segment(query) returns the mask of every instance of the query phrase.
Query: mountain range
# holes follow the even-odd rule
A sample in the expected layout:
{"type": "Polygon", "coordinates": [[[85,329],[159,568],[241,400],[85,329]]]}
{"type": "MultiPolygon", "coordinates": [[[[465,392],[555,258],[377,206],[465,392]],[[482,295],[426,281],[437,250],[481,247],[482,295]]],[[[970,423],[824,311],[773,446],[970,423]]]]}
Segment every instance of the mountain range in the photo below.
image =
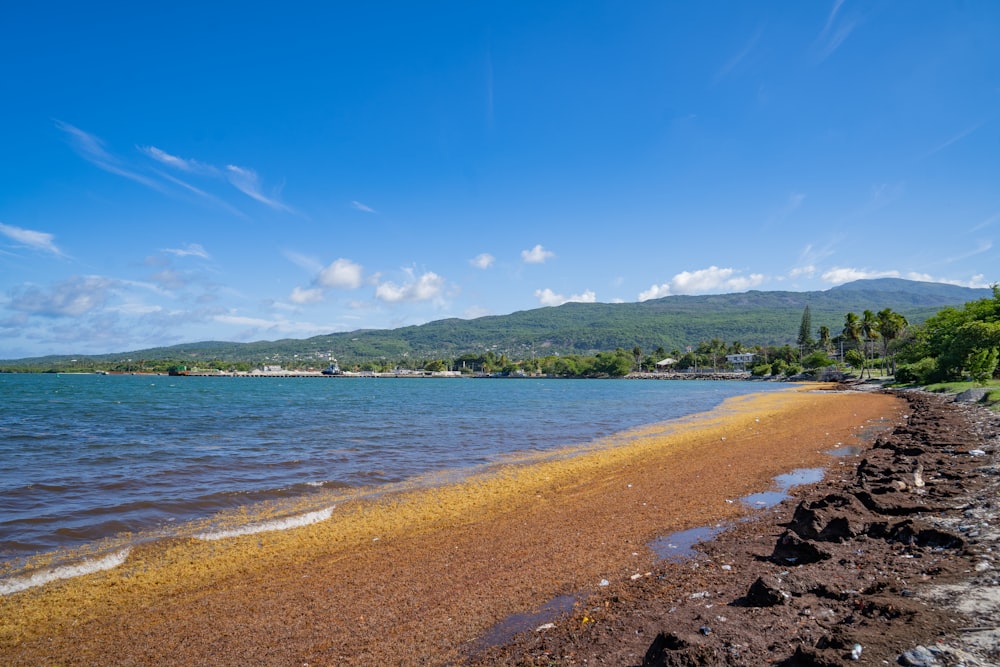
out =
{"type": "Polygon", "coordinates": [[[824,291],[751,291],[731,294],[688,296],[680,295],[633,303],[572,303],[468,320],[453,318],[388,330],[360,330],[296,339],[243,343],[207,341],[103,355],[62,355],[16,360],[21,366],[59,366],[71,360],[102,362],[117,361],[126,356],[135,359],[268,363],[321,361],[333,356],[343,364],[382,359],[397,360],[453,359],[465,354],[480,354],[489,351],[516,359],[555,354],[591,354],[616,348],[676,351],[715,338],[748,346],[795,344],[804,309],[809,305],[814,336],[820,326],[828,326],[833,336],[842,331],[845,313],[889,308],[904,315],[911,324],[918,324],[941,309],[992,296],[992,290],[890,278],[853,281],[824,291]]]}

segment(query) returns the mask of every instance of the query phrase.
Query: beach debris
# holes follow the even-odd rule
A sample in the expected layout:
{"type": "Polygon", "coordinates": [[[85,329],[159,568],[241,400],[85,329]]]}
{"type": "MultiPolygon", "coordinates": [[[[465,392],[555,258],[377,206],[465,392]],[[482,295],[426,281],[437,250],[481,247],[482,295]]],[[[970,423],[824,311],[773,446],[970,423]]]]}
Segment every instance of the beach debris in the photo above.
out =
{"type": "Polygon", "coordinates": [[[699,633],[703,635],[703,636],[707,636],[711,634],[712,630],[709,626],[703,625],[699,628],[699,633]]]}
{"type": "Polygon", "coordinates": [[[750,587],[744,599],[745,603],[749,606],[758,607],[769,607],[784,604],[790,595],[779,588],[779,581],[771,576],[766,579],[762,576],[757,578],[750,587]]]}
{"type": "Polygon", "coordinates": [[[920,645],[901,654],[898,659],[899,664],[908,667],[936,667],[941,664],[936,658],[933,652],[924,646],[920,645]]]}
{"type": "Polygon", "coordinates": [[[862,653],[863,648],[861,644],[855,643],[852,648],[850,656],[852,660],[860,660],[862,653]]]}
{"type": "Polygon", "coordinates": [[[606,587],[610,585],[610,581],[606,579],[601,579],[600,583],[599,581],[599,586],[602,587],[606,587]]]}
{"type": "Polygon", "coordinates": [[[987,455],[985,451],[981,449],[973,449],[968,452],[970,456],[978,457],[987,455]]]}
{"type": "Polygon", "coordinates": [[[534,630],[537,632],[541,632],[547,630],[553,629],[556,627],[555,623],[549,622],[543,624],[539,626],[534,630]]]}

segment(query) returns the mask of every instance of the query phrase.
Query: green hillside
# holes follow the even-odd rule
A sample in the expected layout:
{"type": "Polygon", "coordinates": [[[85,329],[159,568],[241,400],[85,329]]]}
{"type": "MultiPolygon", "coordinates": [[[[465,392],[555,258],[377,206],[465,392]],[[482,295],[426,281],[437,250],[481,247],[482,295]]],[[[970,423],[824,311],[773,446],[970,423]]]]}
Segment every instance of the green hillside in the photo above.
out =
{"type": "MultiPolygon", "coordinates": [[[[680,349],[714,338],[751,345],[794,345],[804,306],[809,305],[814,330],[826,325],[836,335],[842,328],[845,313],[889,308],[904,315],[912,323],[919,323],[942,308],[992,296],[990,290],[894,279],[861,280],[820,292],[758,291],[724,295],[672,296],[644,302],[623,304],[573,303],[469,320],[449,319],[390,330],[362,330],[297,339],[247,343],[203,342],[88,357],[77,355],[16,360],[17,367],[60,368],[70,363],[119,361],[126,356],[133,359],[197,361],[218,360],[234,363],[305,363],[332,355],[347,365],[374,359],[452,359],[467,353],[478,354],[490,350],[514,359],[555,354],[590,354],[617,348],[680,349]]],[[[16,365],[9,361],[0,363],[0,367],[16,365]]]]}

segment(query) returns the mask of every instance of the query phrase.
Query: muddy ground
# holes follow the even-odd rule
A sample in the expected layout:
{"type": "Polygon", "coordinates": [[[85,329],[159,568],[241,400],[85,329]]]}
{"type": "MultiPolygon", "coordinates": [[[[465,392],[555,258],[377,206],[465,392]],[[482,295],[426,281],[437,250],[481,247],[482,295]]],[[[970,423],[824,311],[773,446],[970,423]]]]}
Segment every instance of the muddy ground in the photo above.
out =
{"type": "Polygon", "coordinates": [[[664,562],[640,577],[607,585],[558,619],[522,633],[503,646],[486,647],[471,657],[470,665],[632,665],[646,667],[676,667],[692,665],[966,665],[1000,665],[1000,576],[997,547],[1000,536],[1000,478],[997,466],[999,420],[996,413],[943,396],[914,391],[902,393],[911,408],[903,425],[879,437],[872,447],[833,466],[821,483],[796,488],[791,499],[736,525],[697,547],[697,554],[677,562],[664,562]]]}

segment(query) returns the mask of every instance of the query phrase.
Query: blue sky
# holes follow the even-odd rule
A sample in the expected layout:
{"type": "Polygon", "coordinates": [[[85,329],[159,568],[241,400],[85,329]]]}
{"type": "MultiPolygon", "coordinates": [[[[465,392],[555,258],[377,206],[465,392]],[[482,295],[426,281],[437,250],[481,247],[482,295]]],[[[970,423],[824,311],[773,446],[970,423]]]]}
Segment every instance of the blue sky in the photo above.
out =
{"type": "Polygon", "coordinates": [[[12,3],[0,21],[0,358],[114,352],[203,340],[269,340],[513,312],[568,301],[631,302],[677,294],[826,289],[857,278],[893,276],[981,287],[1000,280],[1000,4],[993,2],[840,2],[265,3],[12,3]]]}

